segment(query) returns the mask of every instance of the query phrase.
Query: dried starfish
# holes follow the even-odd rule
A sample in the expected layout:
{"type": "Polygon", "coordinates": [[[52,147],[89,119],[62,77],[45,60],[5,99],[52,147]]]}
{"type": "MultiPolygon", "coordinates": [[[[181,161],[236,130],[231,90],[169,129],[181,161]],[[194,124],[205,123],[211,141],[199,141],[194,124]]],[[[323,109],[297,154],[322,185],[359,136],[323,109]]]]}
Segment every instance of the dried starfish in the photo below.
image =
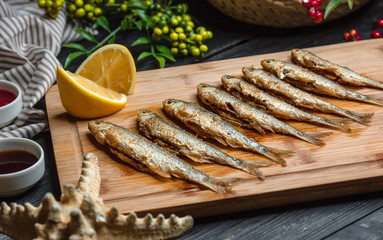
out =
{"type": "Polygon", "coordinates": [[[160,213],[155,219],[151,214],[147,214],[144,218],[138,218],[136,214],[132,212],[127,215],[121,215],[115,207],[107,208],[103,203],[102,199],[98,197],[100,188],[100,177],[97,157],[91,153],[87,153],[84,158],[81,175],[78,183],[76,187],[72,184],[64,184],[63,191],[60,201],[56,201],[51,193],[47,193],[38,207],[35,207],[27,202],[24,206],[13,203],[9,205],[4,202],[1,203],[0,210],[0,232],[10,236],[16,239],[34,239],[38,240],[47,239],[68,239],[72,240],[83,239],[112,239],[116,240],[129,239],[164,239],[176,237],[182,235],[192,227],[194,219],[190,216],[179,218],[173,214],[167,219],[160,213]],[[19,230],[22,225],[23,231],[19,230]]]}

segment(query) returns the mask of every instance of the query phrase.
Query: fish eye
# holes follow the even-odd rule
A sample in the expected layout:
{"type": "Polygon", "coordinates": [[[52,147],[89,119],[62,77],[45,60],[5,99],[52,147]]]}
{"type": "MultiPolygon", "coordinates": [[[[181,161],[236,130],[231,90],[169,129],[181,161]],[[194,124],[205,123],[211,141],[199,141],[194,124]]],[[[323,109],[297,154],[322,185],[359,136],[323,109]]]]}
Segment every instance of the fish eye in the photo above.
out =
{"type": "Polygon", "coordinates": [[[267,63],[271,63],[271,60],[269,59],[264,61],[267,63]]]}
{"type": "Polygon", "coordinates": [[[175,103],[175,99],[169,99],[164,102],[167,104],[171,104],[175,103]]]}

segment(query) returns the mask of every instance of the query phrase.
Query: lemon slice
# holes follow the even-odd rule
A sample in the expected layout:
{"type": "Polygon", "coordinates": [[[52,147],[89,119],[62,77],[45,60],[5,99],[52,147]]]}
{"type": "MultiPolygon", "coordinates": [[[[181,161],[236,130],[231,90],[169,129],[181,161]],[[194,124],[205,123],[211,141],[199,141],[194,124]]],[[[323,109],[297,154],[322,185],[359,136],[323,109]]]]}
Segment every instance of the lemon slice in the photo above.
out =
{"type": "Polygon", "coordinates": [[[123,108],[127,101],[127,96],[111,89],[105,88],[86,78],[76,74],[66,71],[59,66],[57,66],[57,83],[61,101],[66,111],[73,116],[81,118],[94,118],[106,116],[114,113],[123,108]]]}
{"type": "Polygon", "coordinates": [[[136,81],[136,70],[134,61],[132,56],[128,49],[125,46],[117,44],[109,44],[99,49],[90,55],[78,68],[75,73],[84,77],[106,88],[111,89],[124,94],[133,94],[136,81]]]}

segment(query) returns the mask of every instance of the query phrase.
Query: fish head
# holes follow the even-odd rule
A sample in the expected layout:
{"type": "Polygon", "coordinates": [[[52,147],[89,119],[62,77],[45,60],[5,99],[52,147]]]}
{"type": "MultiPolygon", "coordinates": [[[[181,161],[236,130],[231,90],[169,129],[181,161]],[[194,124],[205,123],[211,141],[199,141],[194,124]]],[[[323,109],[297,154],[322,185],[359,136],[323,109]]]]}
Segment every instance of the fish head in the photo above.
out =
{"type": "Polygon", "coordinates": [[[305,62],[304,56],[305,56],[307,52],[303,50],[299,49],[293,49],[292,51],[291,49],[292,60],[296,63],[300,64],[304,64],[305,62]]]}
{"type": "Polygon", "coordinates": [[[181,100],[175,99],[167,99],[162,102],[164,110],[168,113],[168,114],[173,115],[173,112],[176,111],[185,104],[185,102],[181,100]]]}
{"type": "Polygon", "coordinates": [[[226,89],[230,91],[232,89],[234,89],[238,90],[238,89],[240,86],[241,80],[238,78],[227,75],[223,75],[225,76],[222,76],[221,80],[224,87],[226,89]]]}
{"type": "Polygon", "coordinates": [[[253,83],[257,83],[257,81],[262,75],[266,73],[262,68],[257,68],[253,66],[249,67],[244,67],[242,70],[243,74],[247,77],[245,78],[252,79],[253,83]]]}
{"type": "Polygon", "coordinates": [[[89,130],[99,143],[104,144],[105,142],[105,137],[106,133],[110,128],[110,124],[100,120],[93,120],[88,123],[88,128],[89,130]]]}
{"type": "Polygon", "coordinates": [[[265,59],[267,60],[262,60],[261,63],[262,67],[268,72],[272,73],[278,77],[279,79],[283,79],[285,78],[285,74],[287,74],[290,70],[285,69],[286,64],[290,65],[294,65],[278,60],[270,59],[265,59]],[[289,71],[287,72],[285,71],[289,71]]]}
{"type": "Polygon", "coordinates": [[[291,52],[292,55],[302,54],[306,51],[300,49],[294,48],[296,49],[292,49],[291,52]]]}
{"type": "Polygon", "coordinates": [[[276,65],[277,60],[271,59],[264,59],[266,60],[262,60],[261,63],[262,67],[267,71],[269,71],[273,69],[276,65]]]}
{"type": "Polygon", "coordinates": [[[137,121],[139,121],[151,118],[156,116],[156,113],[153,112],[145,109],[142,109],[138,111],[137,116],[137,121]]]}
{"type": "Polygon", "coordinates": [[[204,83],[199,83],[201,84],[198,84],[197,88],[197,92],[198,94],[203,93],[204,93],[207,92],[205,93],[216,91],[217,89],[217,88],[208,84],[204,83]]]}

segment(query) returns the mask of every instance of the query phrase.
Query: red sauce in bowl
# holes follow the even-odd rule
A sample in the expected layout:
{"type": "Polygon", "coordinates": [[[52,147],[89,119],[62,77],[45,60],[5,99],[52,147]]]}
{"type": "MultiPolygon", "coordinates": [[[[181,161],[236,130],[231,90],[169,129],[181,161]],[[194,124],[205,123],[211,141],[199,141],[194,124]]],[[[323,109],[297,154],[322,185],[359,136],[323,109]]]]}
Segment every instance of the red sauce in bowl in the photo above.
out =
{"type": "Polygon", "coordinates": [[[11,92],[4,89],[0,89],[0,107],[4,106],[10,103],[15,100],[17,96],[11,92]]]}
{"type": "Polygon", "coordinates": [[[38,158],[32,154],[28,152],[20,150],[10,150],[8,151],[4,151],[0,152],[0,175],[5,174],[17,172],[25,169],[31,166],[37,162],[38,158]]]}

